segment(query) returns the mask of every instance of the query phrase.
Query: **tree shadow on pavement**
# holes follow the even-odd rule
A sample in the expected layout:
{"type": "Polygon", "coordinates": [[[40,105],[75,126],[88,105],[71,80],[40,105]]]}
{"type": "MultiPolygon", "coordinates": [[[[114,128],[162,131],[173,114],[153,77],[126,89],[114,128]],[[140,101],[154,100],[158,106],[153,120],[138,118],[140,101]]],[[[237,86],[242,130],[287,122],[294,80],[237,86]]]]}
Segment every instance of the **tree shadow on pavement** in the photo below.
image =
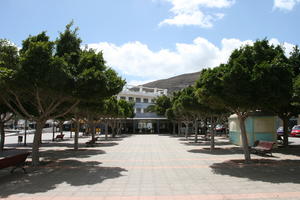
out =
{"type": "Polygon", "coordinates": [[[189,150],[187,151],[193,153],[198,153],[214,155],[222,155],[239,154],[243,154],[243,150],[242,149],[237,147],[227,148],[220,148],[216,147],[212,152],[210,149],[210,148],[195,149],[189,150]]]}
{"type": "Polygon", "coordinates": [[[101,147],[109,147],[114,146],[119,144],[115,142],[99,142],[101,143],[97,142],[96,145],[96,146],[101,147]]]}
{"type": "MultiPolygon", "coordinates": [[[[196,143],[194,142],[182,142],[180,143],[188,146],[210,146],[210,141],[201,141],[196,143]]],[[[216,141],[215,144],[216,145],[220,145],[224,146],[227,145],[231,145],[231,146],[233,145],[229,142],[220,142],[216,141]]]]}
{"type": "Polygon", "coordinates": [[[0,198],[4,198],[11,195],[23,193],[30,194],[40,193],[59,188],[65,188],[66,190],[62,191],[66,196],[66,192],[70,191],[70,187],[75,186],[93,185],[95,184],[102,183],[104,180],[117,178],[123,176],[121,172],[126,172],[126,170],[122,168],[118,167],[104,167],[100,166],[100,162],[91,161],[87,162],[83,162],[76,160],[59,160],[59,161],[50,163],[50,164],[41,167],[36,170],[30,169],[28,174],[24,174],[20,171],[16,172],[13,174],[7,173],[6,175],[2,175],[0,185],[1,189],[0,198]]]}
{"type": "Polygon", "coordinates": [[[185,135],[171,134],[158,134],[158,136],[165,136],[173,138],[185,138],[185,135]]]}
{"type": "Polygon", "coordinates": [[[103,142],[101,141],[110,141],[110,142],[114,141],[116,142],[121,141],[125,138],[131,137],[135,135],[129,134],[122,134],[115,137],[111,137],[110,135],[107,139],[108,140],[105,140],[105,137],[103,136],[101,136],[100,141],[103,142]]]}
{"type": "Polygon", "coordinates": [[[244,164],[244,160],[231,160],[220,163],[215,163],[210,166],[215,174],[234,176],[232,177],[246,178],[255,181],[260,181],[274,183],[295,183],[300,184],[300,173],[298,173],[300,169],[300,160],[281,160],[259,159],[253,159],[251,164],[244,164]]]}
{"type": "Polygon", "coordinates": [[[273,150],[274,153],[279,153],[283,154],[288,155],[300,156],[300,145],[290,145],[289,147],[285,148],[280,146],[279,148],[273,150]]]}
{"type": "Polygon", "coordinates": [[[105,154],[105,151],[96,149],[81,149],[77,150],[69,149],[60,150],[53,149],[49,150],[45,150],[40,152],[41,158],[43,158],[45,160],[56,160],[70,158],[87,158],[92,156],[101,154],[105,154]]]}

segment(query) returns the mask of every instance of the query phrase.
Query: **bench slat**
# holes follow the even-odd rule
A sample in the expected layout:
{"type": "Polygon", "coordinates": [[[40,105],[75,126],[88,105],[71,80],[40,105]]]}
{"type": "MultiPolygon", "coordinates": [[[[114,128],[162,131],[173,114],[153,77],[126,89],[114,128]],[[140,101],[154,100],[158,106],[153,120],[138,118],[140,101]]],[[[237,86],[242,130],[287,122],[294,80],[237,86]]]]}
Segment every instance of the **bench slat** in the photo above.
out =
{"type": "Polygon", "coordinates": [[[11,156],[0,159],[0,169],[6,168],[9,167],[16,167],[20,165],[23,165],[25,163],[27,156],[31,153],[27,152],[26,153],[18,154],[11,156]]]}
{"type": "Polygon", "coordinates": [[[258,141],[257,145],[251,149],[255,150],[253,151],[257,153],[258,153],[258,152],[266,154],[267,152],[271,154],[272,156],[272,154],[271,150],[273,149],[273,145],[275,144],[274,142],[266,141],[258,141]]]}

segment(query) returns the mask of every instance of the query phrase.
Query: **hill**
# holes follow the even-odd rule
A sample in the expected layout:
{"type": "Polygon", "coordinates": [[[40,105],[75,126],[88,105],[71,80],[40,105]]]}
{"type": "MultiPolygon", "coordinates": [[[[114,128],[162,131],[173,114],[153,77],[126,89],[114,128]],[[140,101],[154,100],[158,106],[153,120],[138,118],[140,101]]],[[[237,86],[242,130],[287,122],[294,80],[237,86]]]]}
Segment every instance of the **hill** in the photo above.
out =
{"type": "Polygon", "coordinates": [[[195,81],[199,78],[200,72],[194,72],[196,73],[192,73],[184,74],[166,79],[163,79],[147,83],[142,86],[156,88],[168,89],[168,93],[171,94],[175,91],[181,90],[182,89],[190,85],[193,85],[195,81]]]}

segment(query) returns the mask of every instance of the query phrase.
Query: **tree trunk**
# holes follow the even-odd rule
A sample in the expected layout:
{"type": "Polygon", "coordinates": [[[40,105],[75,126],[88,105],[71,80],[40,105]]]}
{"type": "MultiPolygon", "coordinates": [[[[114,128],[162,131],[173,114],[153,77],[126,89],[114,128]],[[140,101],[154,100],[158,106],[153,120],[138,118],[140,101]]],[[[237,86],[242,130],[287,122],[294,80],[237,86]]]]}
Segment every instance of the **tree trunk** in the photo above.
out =
{"type": "Polygon", "coordinates": [[[180,126],[179,133],[180,137],[182,134],[182,129],[181,131],[182,127],[182,122],[180,122],[179,128],[180,126]]]}
{"type": "Polygon", "coordinates": [[[188,139],[188,130],[189,126],[188,128],[189,123],[185,123],[186,128],[185,129],[185,138],[188,139]]]}
{"type": "Polygon", "coordinates": [[[70,127],[70,138],[72,138],[72,130],[73,122],[71,120],[70,127]]]}
{"type": "Polygon", "coordinates": [[[42,131],[46,121],[42,120],[40,121],[36,121],[36,131],[34,137],[32,149],[32,166],[34,166],[34,167],[39,165],[39,157],[40,157],[39,153],[39,149],[41,141],[40,142],[41,138],[42,131]]]}
{"type": "Polygon", "coordinates": [[[25,122],[25,126],[24,135],[24,146],[27,146],[27,124],[28,120],[26,118],[25,122]]]}
{"type": "Polygon", "coordinates": [[[108,138],[108,122],[105,122],[105,140],[109,139],[108,138]]]}
{"type": "Polygon", "coordinates": [[[92,123],[92,140],[95,140],[96,124],[93,122],[92,123]]]}
{"type": "Polygon", "coordinates": [[[195,120],[195,137],[194,142],[197,143],[198,141],[199,127],[198,120],[195,120]]]}
{"type": "Polygon", "coordinates": [[[79,119],[76,119],[76,127],[74,141],[74,150],[78,150],[78,144],[79,132],[80,124],[79,119]]]}
{"type": "Polygon", "coordinates": [[[52,129],[53,127],[52,132],[53,130],[52,135],[52,141],[54,141],[55,137],[55,127],[54,120],[52,126],[53,126],[52,129]]]}
{"type": "Polygon", "coordinates": [[[176,124],[173,120],[172,125],[173,123],[173,135],[177,134],[176,133],[176,124]]]}
{"type": "Polygon", "coordinates": [[[213,117],[211,117],[211,127],[210,134],[211,132],[210,141],[210,151],[213,151],[215,148],[215,123],[213,117]]]}
{"type": "Polygon", "coordinates": [[[250,163],[251,162],[251,158],[249,148],[247,135],[246,131],[245,122],[246,117],[242,115],[238,115],[238,118],[240,126],[241,132],[242,142],[244,153],[245,161],[246,163],[250,163]]]}
{"type": "Polygon", "coordinates": [[[283,145],[284,147],[288,147],[288,126],[289,118],[288,116],[284,116],[281,118],[283,122],[283,133],[284,131],[283,136],[283,145]]]}
{"type": "Polygon", "coordinates": [[[60,122],[59,127],[60,131],[60,135],[63,135],[63,122],[60,122]]]}
{"type": "Polygon", "coordinates": [[[204,132],[204,136],[206,142],[207,140],[207,129],[208,131],[207,124],[207,118],[205,118],[203,130],[204,132]]]}
{"type": "MultiPolygon", "coordinates": [[[[42,134],[43,134],[43,129],[45,125],[45,123],[41,130],[40,139],[39,140],[40,141],[40,146],[42,144],[42,134]]],[[[36,128],[37,128],[37,125],[36,125],[36,128]]],[[[45,122],[46,123],[46,122],[45,122]]]]}
{"type": "Polygon", "coordinates": [[[111,136],[113,138],[115,134],[115,123],[113,120],[110,124],[112,130],[110,131],[112,131],[111,136]]]}
{"type": "Polygon", "coordinates": [[[5,138],[4,123],[5,122],[0,122],[0,136],[1,134],[0,139],[0,151],[3,151],[4,150],[5,138]]]}
{"type": "Polygon", "coordinates": [[[117,135],[121,135],[122,133],[122,125],[123,127],[122,121],[119,121],[118,124],[118,128],[117,135]]]}
{"type": "Polygon", "coordinates": [[[115,138],[116,132],[116,123],[115,119],[112,123],[112,133],[111,137],[114,138],[115,138]]]}

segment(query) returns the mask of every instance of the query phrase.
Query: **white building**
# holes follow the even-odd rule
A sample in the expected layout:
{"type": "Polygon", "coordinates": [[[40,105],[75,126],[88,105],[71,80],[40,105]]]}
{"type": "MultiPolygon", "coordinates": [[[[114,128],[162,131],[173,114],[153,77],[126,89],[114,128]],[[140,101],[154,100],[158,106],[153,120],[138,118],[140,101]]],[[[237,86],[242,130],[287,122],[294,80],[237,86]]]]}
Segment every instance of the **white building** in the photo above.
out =
{"type": "Polygon", "coordinates": [[[122,92],[117,95],[117,99],[123,99],[127,101],[131,101],[135,103],[134,110],[136,116],[127,123],[127,127],[131,127],[133,133],[139,132],[140,133],[153,133],[155,132],[160,133],[160,130],[166,130],[168,122],[164,116],[159,116],[155,113],[147,112],[147,107],[154,104],[154,99],[158,97],[163,95],[167,95],[167,89],[153,88],[146,87],[142,86],[125,86],[122,92]]]}
{"type": "Polygon", "coordinates": [[[153,105],[155,97],[156,98],[162,95],[167,95],[167,89],[154,88],[150,88],[142,86],[125,86],[122,92],[117,95],[118,100],[119,99],[123,99],[127,101],[130,101],[135,102],[135,112],[136,118],[140,118],[159,117],[154,113],[148,113],[147,114],[146,109],[149,105],[153,105]]]}

